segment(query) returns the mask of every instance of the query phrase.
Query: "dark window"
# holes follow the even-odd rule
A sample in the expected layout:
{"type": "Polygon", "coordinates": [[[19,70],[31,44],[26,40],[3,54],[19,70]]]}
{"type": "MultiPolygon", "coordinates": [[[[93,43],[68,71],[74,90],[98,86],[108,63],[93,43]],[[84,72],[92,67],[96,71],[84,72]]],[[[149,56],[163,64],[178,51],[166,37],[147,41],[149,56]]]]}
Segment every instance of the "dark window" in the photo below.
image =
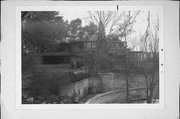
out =
{"type": "Polygon", "coordinates": [[[70,63],[70,56],[42,56],[43,62],[42,60],[42,64],[57,64],[66,63],[70,63]]]}

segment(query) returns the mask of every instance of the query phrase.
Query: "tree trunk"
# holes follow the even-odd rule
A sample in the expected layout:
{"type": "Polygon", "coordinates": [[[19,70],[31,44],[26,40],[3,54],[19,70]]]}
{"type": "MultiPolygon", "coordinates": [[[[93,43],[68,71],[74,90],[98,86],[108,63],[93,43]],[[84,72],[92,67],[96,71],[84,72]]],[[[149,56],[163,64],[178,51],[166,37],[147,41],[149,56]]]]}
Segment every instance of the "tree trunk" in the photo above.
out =
{"type": "Polygon", "coordinates": [[[146,93],[147,102],[148,104],[149,96],[149,89],[148,80],[146,78],[146,84],[147,88],[146,93]]]}
{"type": "Polygon", "coordinates": [[[150,83],[150,90],[149,101],[147,102],[152,103],[153,95],[154,90],[154,86],[153,83],[150,83]]]}
{"type": "Polygon", "coordinates": [[[127,72],[126,77],[126,99],[128,103],[129,101],[129,74],[127,72]]]}

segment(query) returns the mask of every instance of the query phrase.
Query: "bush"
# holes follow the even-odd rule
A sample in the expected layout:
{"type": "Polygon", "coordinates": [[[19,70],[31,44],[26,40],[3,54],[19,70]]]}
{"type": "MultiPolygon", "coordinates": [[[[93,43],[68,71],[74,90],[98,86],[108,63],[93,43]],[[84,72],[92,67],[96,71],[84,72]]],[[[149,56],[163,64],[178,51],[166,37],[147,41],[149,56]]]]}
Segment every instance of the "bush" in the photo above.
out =
{"type": "Polygon", "coordinates": [[[81,72],[79,73],[74,73],[73,71],[62,74],[60,73],[49,73],[45,72],[41,73],[36,73],[31,77],[31,81],[30,86],[29,86],[31,90],[28,96],[29,97],[33,97],[34,99],[34,103],[44,103],[42,102],[51,103],[62,103],[62,101],[68,102],[67,100],[72,100],[70,99],[65,100],[66,98],[61,96],[61,91],[65,86],[70,85],[70,84],[75,82],[86,78],[90,76],[89,75],[86,71],[86,73],[81,72]]]}
{"type": "Polygon", "coordinates": [[[85,79],[89,77],[91,75],[87,72],[83,73],[85,72],[76,72],[70,71],[72,72],[67,72],[69,73],[65,74],[70,81],[71,83],[85,79]]]}
{"type": "Polygon", "coordinates": [[[35,65],[41,64],[41,60],[43,60],[41,58],[36,56],[32,54],[22,54],[22,71],[23,75],[25,73],[32,73],[33,69],[34,71],[35,65]]]}
{"type": "Polygon", "coordinates": [[[47,73],[36,73],[31,79],[30,88],[31,86],[31,91],[30,95],[33,97],[37,98],[39,96],[44,97],[46,99],[49,97],[47,96],[54,95],[58,95],[60,90],[62,87],[62,85],[60,81],[61,81],[59,77],[61,76],[58,74],[52,74],[54,75],[47,73]]]}

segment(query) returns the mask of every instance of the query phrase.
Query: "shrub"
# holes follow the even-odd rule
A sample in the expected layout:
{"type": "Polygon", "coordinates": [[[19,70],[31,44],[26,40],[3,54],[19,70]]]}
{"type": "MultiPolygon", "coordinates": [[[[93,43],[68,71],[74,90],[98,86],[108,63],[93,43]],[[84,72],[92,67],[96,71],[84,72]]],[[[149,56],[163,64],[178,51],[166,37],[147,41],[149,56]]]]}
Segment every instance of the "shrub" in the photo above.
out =
{"type": "Polygon", "coordinates": [[[39,96],[46,98],[48,98],[48,96],[53,95],[58,95],[59,92],[62,87],[62,84],[60,82],[60,77],[59,79],[60,75],[58,74],[54,74],[54,75],[47,73],[36,73],[31,79],[30,88],[31,86],[31,91],[30,95],[31,95],[36,98],[39,96]]]}
{"type": "Polygon", "coordinates": [[[32,72],[35,67],[35,65],[36,65],[40,64],[42,59],[41,58],[36,56],[32,54],[22,54],[22,73],[28,73],[26,72],[31,73],[32,73],[32,72]]]}
{"type": "MultiPolygon", "coordinates": [[[[66,99],[66,98],[61,96],[61,91],[65,86],[70,85],[70,84],[75,82],[86,78],[90,76],[89,75],[87,72],[85,73],[82,72],[78,73],[77,74],[72,71],[62,74],[60,73],[49,73],[45,72],[41,73],[36,73],[31,77],[31,81],[30,86],[29,86],[31,90],[28,96],[29,97],[33,97],[35,101],[33,102],[36,103],[44,103],[42,102],[51,103],[60,103],[66,99]]],[[[68,99],[65,102],[69,102],[72,99],[68,99]]]]}

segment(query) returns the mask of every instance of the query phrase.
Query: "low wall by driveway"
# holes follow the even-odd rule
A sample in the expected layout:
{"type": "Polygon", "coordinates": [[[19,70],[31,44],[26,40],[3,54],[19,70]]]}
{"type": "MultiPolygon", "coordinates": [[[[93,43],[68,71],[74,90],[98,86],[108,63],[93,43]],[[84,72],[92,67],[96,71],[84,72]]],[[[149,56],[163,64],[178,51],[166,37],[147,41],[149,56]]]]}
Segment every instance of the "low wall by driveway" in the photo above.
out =
{"type": "MultiPolygon", "coordinates": [[[[100,74],[100,77],[102,81],[103,92],[113,91],[114,90],[119,90],[124,89],[126,88],[126,84],[127,78],[126,80],[126,75],[122,74],[107,73],[104,73],[100,74]]],[[[129,83],[129,88],[144,87],[146,87],[146,80],[144,76],[140,75],[134,75],[130,74],[128,77],[129,83]]]]}
{"type": "MultiPolygon", "coordinates": [[[[109,103],[116,102],[117,99],[122,102],[120,102],[121,104],[126,98],[126,82],[127,80],[125,75],[121,74],[116,75],[113,73],[102,73],[99,78],[95,77],[88,78],[74,83],[64,88],[63,92],[62,90],[63,95],[74,98],[77,102],[79,101],[86,96],[90,94],[94,94],[101,93],[96,96],[89,101],[87,102],[90,103],[109,103]]],[[[146,97],[146,79],[141,75],[129,75],[129,79],[128,77],[129,83],[129,97],[133,97],[134,96],[135,98],[142,97],[146,97]]]]}
{"type": "Polygon", "coordinates": [[[87,78],[83,80],[78,81],[70,85],[65,87],[61,92],[62,94],[60,95],[62,95],[73,98],[78,102],[81,99],[86,96],[90,93],[98,93],[100,90],[100,81],[99,79],[95,77],[90,77],[92,78],[87,78]]]}

